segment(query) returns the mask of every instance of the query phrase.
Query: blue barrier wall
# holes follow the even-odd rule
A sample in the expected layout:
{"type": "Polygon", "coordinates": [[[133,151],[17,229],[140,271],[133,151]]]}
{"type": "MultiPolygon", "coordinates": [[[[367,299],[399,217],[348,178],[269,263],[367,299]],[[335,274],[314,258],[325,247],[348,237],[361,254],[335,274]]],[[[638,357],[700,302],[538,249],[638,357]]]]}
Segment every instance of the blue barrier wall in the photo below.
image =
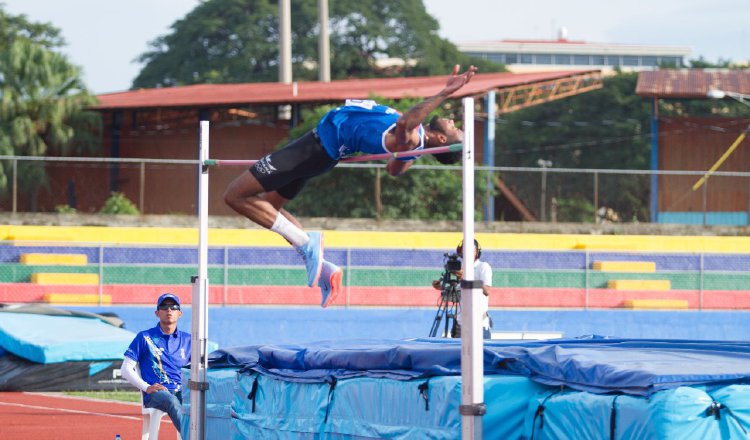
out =
{"type": "MultiPolygon", "coordinates": [[[[312,341],[327,340],[382,338],[402,339],[428,336],[437,310],[418,308],[381,309],[363,308],[337,308],[327,309],[300,307],[210,307],[209,312],[209,339],[224,347],[258,344],[298,344],[312,341]]],[[[750,340],[750,312],[734,311],[650,311],[604,310],[589,311],[573,310],[536,311],[522,310],[492,310],[495,331],[550,331],[563,332],[565,337],[596,334],[629,338],[654,338],[708,340],[750,340]]],[[[67,307],[73,309],[94,312],[114,312],[125,321],[127,330],[136,331],[155,326],[157,322],[153,307],[67,307]]],[[[190,331],[191,307],[184,307],[184,314],[180,321],[182,330],[190,331]]]]}
{"type": "MultiPolygon", "coordinates": [[[[587,251],[518,251],[484,250],[481,258],[495,269],[583,270],[586,266],[587,251]]],[[[101,248],[101,257],[104,264],[198,265],[198,255],[193,247],[133,247],[111,246],[101,248]]],[[[444,264],[444,251],[417,249],[361,249],[353,248],[348,250],[348,260],[352,266],[365,267],[401,267],[406,260],[411,266],[440,269],[444,264]]],[[[301,260],[293,248],[240,248],[228,248],[226,258],[223,248],[210,248],[207,255],[209,265],[223,265],[225,260],[230,265],[249,265],[272,266],[299,265],[301,260]]],[[[697,271],[701,269],[701,255],[697,253],[615,252],[594,252],[588,251],[589,266],[593,261],[653,261],[658,271],[697,271]]],[[[23,253],[67,253],[86,254],[89,264],[98,264],[100,257],[100,249],[96,247],[72,246],[28,246],[0,245],[0,263],[17,263],[23,253]]],[[[719,254],[703,253],[702,268],[707,271],[747,271],[750,266],[750,254],[719,254]]],[[[347,250],[339,248],[326,248],[326,259],[340,265],[345,265],[347,261],[347,250]]]]}
{"type": "Polygon", "coordinates": [[[745,212],[707,212],[704,220],[704,213],[700,212],[661,212],[657,214],[657,222],[664,224],[680,224],[703,225],[705,219],[705,224],[711,225],[748,226],[748,214],[745,212]]]}

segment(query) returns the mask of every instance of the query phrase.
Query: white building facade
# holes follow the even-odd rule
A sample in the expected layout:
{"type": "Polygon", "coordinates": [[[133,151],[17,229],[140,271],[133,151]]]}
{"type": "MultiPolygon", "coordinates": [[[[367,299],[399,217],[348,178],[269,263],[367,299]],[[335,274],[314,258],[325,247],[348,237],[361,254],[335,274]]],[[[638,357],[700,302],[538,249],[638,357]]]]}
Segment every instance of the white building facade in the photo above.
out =
{"type": "Polygon", "coordinates": [[[599,69],[603,71],[613,70],[618,67],[623,71],[633,71],[654,70],[661,66],[686,67],[685,59],[692,51],[686,47],[678,47],[597,43],[591,43],[580,41],[571,41],[562,36],[556,40],[511,40],[460,42],[456,44],[459,50],[468,55],[504,64],[512,72],[518,73],[540,71],[580,69],[599,69]]]}

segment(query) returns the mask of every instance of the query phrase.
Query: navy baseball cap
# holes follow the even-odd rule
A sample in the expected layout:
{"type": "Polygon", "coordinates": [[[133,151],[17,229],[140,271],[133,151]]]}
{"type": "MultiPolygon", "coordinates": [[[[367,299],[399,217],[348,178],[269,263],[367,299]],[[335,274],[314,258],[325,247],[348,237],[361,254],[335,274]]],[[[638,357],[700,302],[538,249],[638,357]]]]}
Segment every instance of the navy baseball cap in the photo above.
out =
{"type": "Polygon", "coordinates": [[[174,294],[170,293],[165,293],[160,296],[159,297],[157,301],[157,308],[160,306],[163,301],[167,299],[171,299],[178,305],[180,305],[180,301],[178,297],[174,294]]]}

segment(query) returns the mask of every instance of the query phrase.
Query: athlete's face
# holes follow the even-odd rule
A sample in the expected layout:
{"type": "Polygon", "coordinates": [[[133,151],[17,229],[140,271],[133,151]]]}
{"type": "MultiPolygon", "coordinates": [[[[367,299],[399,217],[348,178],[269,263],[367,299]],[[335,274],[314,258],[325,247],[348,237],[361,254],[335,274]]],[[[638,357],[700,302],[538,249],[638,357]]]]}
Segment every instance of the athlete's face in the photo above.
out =
{"type": "Polygon", "coordinates": [[[463,141],[463,131],[455,127],[455,123],[453,119],[441,118],[433,118],[429,125],[430,130],[437,132],[446,138],[444,144],[449,145],[449,144],[458,143],[463,141]]]}

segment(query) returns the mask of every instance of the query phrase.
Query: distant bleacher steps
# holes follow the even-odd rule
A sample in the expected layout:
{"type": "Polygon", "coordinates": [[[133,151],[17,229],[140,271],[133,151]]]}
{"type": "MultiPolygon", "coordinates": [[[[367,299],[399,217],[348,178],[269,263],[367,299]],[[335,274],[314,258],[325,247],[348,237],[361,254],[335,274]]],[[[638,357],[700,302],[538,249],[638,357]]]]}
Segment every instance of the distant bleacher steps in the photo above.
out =
{"type": "MultiPolygon", "coordinates": [[[[66,273],[51,272],[35,272],[30,275],[30,281],[32,284],[45,285],[95,285],[99,284],[99,275],[91,273],[65,272],[66,273]]],[[[19,262],[24,265],[55,266],[86,266],[88,262],[86,254],[43,253],[26,253],[19,256],[19,262]]]]}
{"type": "Polygon", "coordinates": [[[612,272],[629,272],[650,273],[654,273],[656,270],[656,263],[651,261],[595,261],[592,265],[593,270],[612,272]]]}
{"type": "Polygon", "coordinates": [[[659,310],[682,309],[689,309],[689,303],[687,300],[679,299],[630,299],[623,302],[623,308],[638,310],[659,310]]]}
{"type": "Polygon", "coordinates": [[[31,275],[31,284],[48,285],[95,285],[99,284],[99,274],[83,273],[35,273],[31,275]]]}
{"type": "Polygon", "coordinates": [[[85,266],[88,262],[87,255],[83,254],[34,253],[27,253],[20,256],[19,260],[21,264],[34,265],[78,265],[85,266]]]}
{"type": "MultiPolygon", "coordinates": [[[[671,290],[671,281],[668,279],[611,279],[607,281],[607,288],[614,290],[639,291],[664,291],[671,290]]],[[[597,271],[604,272],[639,273],[643,274],[647,273],[651,274],[656,272],[656,263],[652,261],[596,261],[592,263],[592,269],[597,271]]]]}
{"type": "Polygon", "coordinates": [[[609,280],[607,283],[607,288],[614,290],[641,291],[666,291],[671,290],[671,284],[670,280],[641,280],[627,279],[625,280],[609,280]]]}
{"type": "Polygon", "coordinates": [[[86,305],[97,305],[101,302],[102,305],[112,305],[112,296],[108,294],[101,295],[95,294],[85,294],[63,293],[45,293],[42,298],[43,302],[50,304],[63,304],[86,305]]]}

